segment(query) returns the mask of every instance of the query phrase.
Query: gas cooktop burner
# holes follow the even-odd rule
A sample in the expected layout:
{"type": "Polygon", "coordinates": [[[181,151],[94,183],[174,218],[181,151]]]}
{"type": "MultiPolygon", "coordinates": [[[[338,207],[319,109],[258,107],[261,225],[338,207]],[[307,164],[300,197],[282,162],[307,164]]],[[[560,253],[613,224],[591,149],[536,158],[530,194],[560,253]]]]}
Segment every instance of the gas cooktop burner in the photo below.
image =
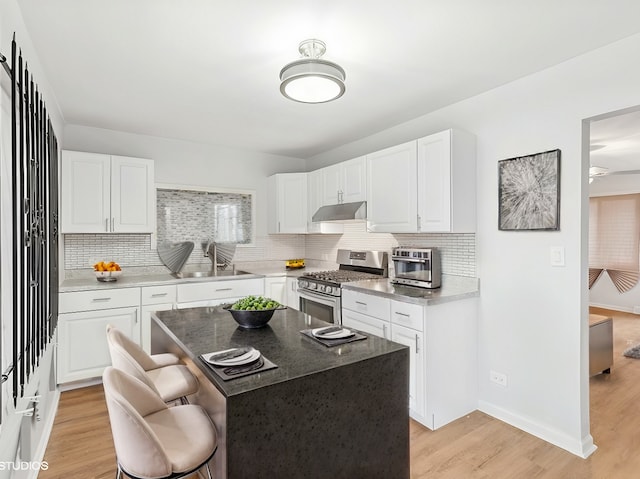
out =
{"type": "Polygon", "coordinates": [[[384,278],[388,276],[388,261],[386,252],[362,251],[338,250],[337,258],[338,270],[334,270],[314,272],[307,272],[298,279],[298,290],[302,293],[306,291],[316,294],[320,294],[339,298],[341,294],[341,284],[343,283],[361,280],[384,278]]]}
{"type": "Polygon", "coordinates": [[[311,272],[304,275],[303,278],[312,279],[336,283],[340,283],[354,281],[369,279],[378,279],[382,276],[375,274],[355,271],[347,270],[332,270],[328,271],[311,272]]]}

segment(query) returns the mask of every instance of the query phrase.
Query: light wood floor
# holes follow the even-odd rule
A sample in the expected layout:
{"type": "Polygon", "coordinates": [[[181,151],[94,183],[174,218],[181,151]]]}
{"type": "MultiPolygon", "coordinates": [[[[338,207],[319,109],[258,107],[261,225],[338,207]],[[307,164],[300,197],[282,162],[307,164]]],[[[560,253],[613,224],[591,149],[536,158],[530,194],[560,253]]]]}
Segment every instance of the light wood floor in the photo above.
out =
{"type": "MultiPolygon", "coordinates": [[[[640,343],[640,316],[592,308],[593,313],[614,317],[614,364],[611,375],[598,375],[591,379],[590,391],[591,409],[591,433],[599,449],[587,459],[582,459],[480,412],[475,412],[436,431],[430,431],[412,420],[410,428],[411,462],[411,478],[490,479],[512,478],[525,479],[628,479],[640,476],[640,361],[623,357],[622,352],[630,345],[640,343]]],[[[44,460],[49,463],[49,469],[39,473],[39,479],[66,478],[98,479],[115,477],[115,458],[104,398],[101,385],[62,393],[58,412],[44,460]]]]}

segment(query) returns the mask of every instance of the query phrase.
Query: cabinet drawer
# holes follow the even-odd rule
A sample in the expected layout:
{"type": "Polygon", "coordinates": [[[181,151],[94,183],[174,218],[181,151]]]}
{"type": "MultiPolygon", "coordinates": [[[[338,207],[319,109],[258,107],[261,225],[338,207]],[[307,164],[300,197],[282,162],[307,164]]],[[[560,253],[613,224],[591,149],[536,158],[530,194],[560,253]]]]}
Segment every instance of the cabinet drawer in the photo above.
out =
{"type": "Polygon", "coordinates": [[[359,313],[352,311],[342,309],[342,324],[344,327],[356,329],[365,333],[372,334],[386,339],[390,339],[390,326],[388,322],[359,313]]]}
{"type": "Polygon", "coordinates": [[[264,294],[264,280],[261,278],[226,281],[219,281],[196,283],[177,285],[177,303],[191,302],[247,296],[248,295],[260,295],[264,294]]]}
{"type": "Polygon", "coordinates": [[[386,321],[390,321],[390,300],[383,297],[359,293],[348,290],[343,290],[342,295],[342,308],[362,313],[386,321]]]}
{"type": "Polygon", "coordinates": [[[161,286],[157,286],[141,287],[141,305],[150,305],[168,303],[174,303],[176,300],[176,285],[165,285],[161,286]]]}
{"type": "Polygon", "coordinates": [[[66,313],[80,311],[91,311],[115,308],[132,307],[138,307],[140,303],[140,288],[123,288],[119,289],[106,289],[76,292],[67,292],[59,294],[59,313],[66,313]]]}
{"type": "Polygon", "coordinates": [[[423,306],[410,303],[406,303],[394,300],[391,300],[391,323],[407,327],[419,331],[423,331],[424,325],[423,317],[424,313],[424,308],[423,306]]]}

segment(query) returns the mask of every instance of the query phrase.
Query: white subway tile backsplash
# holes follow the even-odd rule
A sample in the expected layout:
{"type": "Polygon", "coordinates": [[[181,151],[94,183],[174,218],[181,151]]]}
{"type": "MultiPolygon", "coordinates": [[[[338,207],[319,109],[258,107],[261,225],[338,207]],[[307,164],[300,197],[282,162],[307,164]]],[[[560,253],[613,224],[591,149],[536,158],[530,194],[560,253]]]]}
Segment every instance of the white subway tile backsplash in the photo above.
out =
{"type": "MultiPolygon", "coordinates": [[[[325,262],[335,262],[338,249],[361,249],[386,251],[390,254],[393,247],[400,245],[410,245],[440,248],[443,273],[472,277],[476,276],[475,234],[391,234],[366,232],[366,222],[345,223],[343,235],[274,235],[256,236],[254,245],[241,245],[237,247],[234,262],[259,262],[303,258],[325,262]]],[[[151,234],[66,234],[64,238],[64,268],[66,277],[72,277],[76,271],[90,269],[94,263],[102,260],[118,262],[123,268],[164,268],[156,250],[151,247],[151,234]]],[[[204,255],[200,246],[201,236],[207,233],[206,226],[193,226],[202,220],[194,210],[200,211],[192,201],[185,201],[179,194],[175,203],[171,203],[171,226],[165,221],[164,226],[158,226],[158,245],[163,241],[195,241],[195,248],[187,264],[205,263],[209,261],[204,255]],[[178,203],[182,204],[186,210],[180,213],[178,203]],[[185,224],[180,224],[182,218],[185,224]]],[[[393,266],[391,262],[390,267],[391,273],[393,266]]],[[[208,214],[202,210],[200,214],[208,214]]]]}
{"type": "Polygon", "coordinates": [[[412,245],[426,247],[438,247],[441,252],[443,273],[472,277],[476,276],[475,234],[471,233],[457,234],[442,233],[434,234],[397,234],[371,233],[367,232],[365,222],[345,223],[343,235],[307,235],[305,246],[305,257],[321,260],[335,260],[338,249],[357,249],[380,250],[390,253],[393,247],[400,245],[412,245]]]}

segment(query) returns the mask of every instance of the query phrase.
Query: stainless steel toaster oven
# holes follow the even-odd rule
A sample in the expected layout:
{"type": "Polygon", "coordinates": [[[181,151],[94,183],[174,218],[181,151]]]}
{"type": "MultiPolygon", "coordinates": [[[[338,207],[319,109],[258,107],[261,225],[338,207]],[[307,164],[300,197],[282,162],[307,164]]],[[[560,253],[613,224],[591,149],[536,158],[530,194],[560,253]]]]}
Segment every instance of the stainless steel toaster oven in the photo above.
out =
{"type": "Polygon", "coordinates": [[[392,260],[394,264],[395,276],[391,281],[393,283],[432,289],[441,287],[441,264],[440,253],[438,249],[434,247],[427,248],[423,247],[400,246],[393,249],[392,254],[392,260]]]}

